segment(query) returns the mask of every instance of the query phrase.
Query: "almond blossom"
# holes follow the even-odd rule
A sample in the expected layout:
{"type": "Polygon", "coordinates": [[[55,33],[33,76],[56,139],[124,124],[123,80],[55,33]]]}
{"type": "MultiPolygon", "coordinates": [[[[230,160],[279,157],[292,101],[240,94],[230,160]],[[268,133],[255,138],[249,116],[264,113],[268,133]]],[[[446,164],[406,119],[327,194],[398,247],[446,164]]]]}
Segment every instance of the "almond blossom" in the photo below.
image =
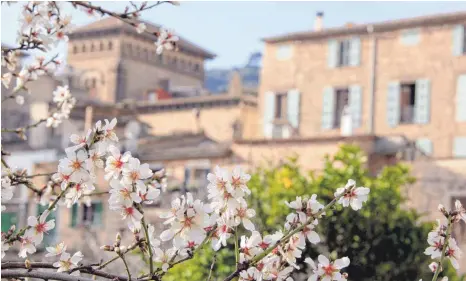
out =
{"type": "Polygon", "coordinates": [[[155,44],[157,46],[156,53],[160,55],[163,51],[164,49],[169,50],[173,50],[176,43],[179,39],[178,36],[173,35],[173,32],[168,30],[169,29],[162,28],[159,32],[158,38],[155,44]]]}
{"type": "Polygon", "coordinates": [[[358,210],[362,208],[362,204],[368,200],[368,195],[371,189],[364,187],[355,187],[356,185],[355,181],[349,180],[345,187],[338,188],[334,195],[335,197],[339,196],[344,193],[344,196],[339,199],[338,203],[345,207],[351,206],[353,210],[358,210]]]}
{"type": "Polygon", "coordinates": [[[454,209],[455,215],[453,216],[453,220],[457,222],[461,220],[463,220],[466,224],[466,210],[458,199],[457,201],[456,199],[455,204],[455,211],[454,209]]]}
{"type": "MultiPolygon", "coordinates": [[[[53,266],[57,268],[57,272],[63,272],[71,270],[77,267],[78,267],[78,263],[83,259],[83,254],[79,251],[72,256],[67,252],[63,252],[60,257],[60,260],[54,263],[53,266]]],[[[75,271],[70,275],[79,275],[79,271],[75,271]]]]}
{"type": "Polygon", "coordinates": [[[137,187],[139,191],[145,193],[147,188],[143,180],[150,178],[153,174],[147,163],[141,165],[139,159],[131,157],[128,161],[123,167],[123,175],[122,182],[129,185],[133,184],[137,187]]]}
{"type": "Polygon", "coordinates": [[[47,210],[43,212],[39,218],[32,216],[29,217],[27,221],[29,227],[30,227],[26,232],[25,236],[30,237],[35,244],[40,244],[43,239],[43,235],[55,227],[55,221],[54,219],[47,221],[46,220],[47,216],[49,215],[49,211],[47,210]]]}
{"type": "Polygon", "coordinates": [[[115,209],[119,211],[120,211],[123,219],[127,221],[128,227],[138,229],[142,228],[141,227],[141,220],[143,216],[132,204],[128,204],[124,205],[120,205],[115,209]]]}
{"type": "Polygon", "coordinates": [[[26,258],[28,254],[32,254],[36,252],[36,248],[33,241],[34,238],[30,233],[26,232],[26,234],[22,237],[20,239],[20,246],[21,244],[20,250],[18,254],[18,256],[22,258],[26,258]]]}
{"type": "Polygon", "coordinates": [[[85,164],[88,158],[87,153],[83,150],[78,150],[77,152],[73,151],[67,151],[67,158],[61,159],[59,162],[59,170],[64,170],[71,169],[72,173],[70,177],[70,181],[77,183],[81,181],[87,181],[90,177],[89,173],[87,169],[87,165],[85,164]]]}
{"type": "Polygon", "coordinates": [[[106,173],[105,178],[107,181],[111,178],[118,178],[122,172],[124,165],[128,162],[131,157],[131,153],[130,152],[126,152],[122,155],[117,147],[113,145],[111,145],[107,148],[111,155],[107,158],[106,163],[105,171],[106,173]]]}
{"type": "Polygon", "coordinates": [[[154,261],[162,263],[161,269],[165,272],[167,271],[169,267],[169,263],[174,255],[176,254],[176,250],[173,248],[168,249],[165,251],[159,248],[156,248],[154,252],[155,256],[154,257],[154,261]]]}
{"type": "Polygon", "coordinates": [[[449,238],[448,247],[446,251],[445,255],[450,261],[452,265],[455,269],[459,269],[459,266],[458,259],[459,261],[462,255],[462,252],[458,246],[455,239],[451,238],[449,238]]]}
{"type": "Polygon", "coordinates": [[[121,205],[132,205],[133,202],[138,203],[142,201],[141,197],[139,196],[137,192],[133,191],[131,186],[121,184],[120,180],[115,179],[111,179],[110,184],[111,188],[109,192],[110,194],[109,200],[110,205],[110,209],[119,209],[121,205]]]}
{"type": "MultiPolygon", "coordinates": [[[[337,281],[342,280],[346,279],[341,275],[340,270],[346,267],[351,263],[348,257],[344,257],[340,259],[335,260],[334,262],[330,262],[328,258],[322,255],[319,255],[318,258],[319,263],[315,272],[314,275],[311,275],[312,281],[316,280],[319,276],[321,281],[330,281],[334,280],[337,281]],[[312,276],[317,276],[313,278],[312,276]]],[[[309,264],[311,260],[307,260],[309,264]]]]}
{"type": "Polygon", "coordinates": [[[55,256],[60,255],[66,250],[66,246],[64,242],[62,242],[52,247],[46,247],[46,251],[49,252],[44,256],[47,257],[51,257],[55,256]]]}

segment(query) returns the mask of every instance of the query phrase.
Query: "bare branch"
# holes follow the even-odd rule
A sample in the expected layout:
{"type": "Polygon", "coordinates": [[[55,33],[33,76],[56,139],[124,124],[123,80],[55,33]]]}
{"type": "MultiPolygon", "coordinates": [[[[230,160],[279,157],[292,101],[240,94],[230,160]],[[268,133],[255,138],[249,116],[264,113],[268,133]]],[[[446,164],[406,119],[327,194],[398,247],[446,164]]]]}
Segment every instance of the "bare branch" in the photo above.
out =
{"type": "Polygon", "coordinates": [[[1,274],[2,278],[12,278],[16,279],[22,277],[26,277],[37,278],[45,280],[50,280],[71,281],[96,281],[92,279],[79,276],[75,276],[64,273],[41,271],[17,270],[2,270],[1,274]]]}

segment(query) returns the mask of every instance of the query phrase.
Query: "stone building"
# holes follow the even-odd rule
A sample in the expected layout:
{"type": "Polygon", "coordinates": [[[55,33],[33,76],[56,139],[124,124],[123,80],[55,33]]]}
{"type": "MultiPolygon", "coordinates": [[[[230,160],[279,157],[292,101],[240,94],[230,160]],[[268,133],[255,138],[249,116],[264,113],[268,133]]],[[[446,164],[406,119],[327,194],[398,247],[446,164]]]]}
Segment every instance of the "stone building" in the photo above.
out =
{"type": "MultiPolygon", "coordinates": [[[[450,209],[457,198],[466,204],[466,98],[466,39],[465,34],[466,12],[451,13],[370,24],[349,25],[332,28],[324,28],[322,12],[317,15],[314,30],[287,34],[264,39],[265,47],[258,99],[258,107],[260,140],[248,140],[255,148],[249,149],[251,162],[259,162],[272,147],[280,146],[284,151],[299,152],[302,164],[308,166],[319,160],[314,155],[331,151],[338,142],[354,139],[365,139],[373,144],[365,147],[376,153],[369,153],[369,165],[374,172],[389,161],[409,161],[418,180],[414,186],[407,188],[408,206],[418,209],[426,219],[433,219],[439,216],[435,208],[440,203],[450,209]],[[420,157],[401,152],[413,146],[424,156],[420,157]],[[349,112],[350,122],[343,122],[345,109],[349,112]],[[376,151],[382,148],[384,156],[376,151]]],[[[466,228],[461,228],[457,234],[465,250],[466,228]]],[[[276,160],[283,155],[273,148],[276,160]]]]}

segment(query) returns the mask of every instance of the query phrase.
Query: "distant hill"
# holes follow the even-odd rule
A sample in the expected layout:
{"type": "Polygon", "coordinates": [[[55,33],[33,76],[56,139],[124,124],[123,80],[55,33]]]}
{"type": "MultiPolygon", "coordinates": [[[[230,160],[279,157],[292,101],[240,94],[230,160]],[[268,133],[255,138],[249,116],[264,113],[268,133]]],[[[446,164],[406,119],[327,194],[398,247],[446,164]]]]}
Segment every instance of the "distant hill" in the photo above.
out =
{"type": "Polygon", "coordinates": [[[243,86],[250,88],[258,87],[259,83],[259,77],[260,73],[261,65],[262,54],[257,52],[250,55],[247,62],[244,66],[240,67],[233,68],[227,69],[214,69],[206,70],[205,77],[205,86],[210,92],[215,93],[219,93],[227,91],[231,75],[233,71],[238,70],[242,78],[243,86]]]}

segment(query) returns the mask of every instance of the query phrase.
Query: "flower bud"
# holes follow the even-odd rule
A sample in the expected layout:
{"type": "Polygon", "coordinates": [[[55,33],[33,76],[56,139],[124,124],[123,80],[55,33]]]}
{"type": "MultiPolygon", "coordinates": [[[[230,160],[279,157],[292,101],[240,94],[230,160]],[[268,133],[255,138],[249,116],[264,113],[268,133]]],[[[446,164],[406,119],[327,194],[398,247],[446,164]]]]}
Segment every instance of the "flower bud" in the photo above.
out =
{"type": "Polygon", "coordinates": [[[119,247],[121,252],[125,252],[127,248],[125,247],[127,246],[121,246],[119,247]]]}
{"type": "Polygon", "coordinates": [[[116,240],[117,242],[121,242],[121,234],[118,232],[116,236],[116,240]]]}
{"type": "Polygon", "coordinates": [[[120,247],[115,247],[114,250],[117,254],[120,254],[121,250],[120,252],[120,247]]]}
{"type": "Polygon", "coordinates": [[[31,269],[32,267],[31,262],[28,260],[30,259],[26,259],[25,261],[25,265],[26,269],[31,269]]]}
{"type": "Polygon", "coordinates": [[[448,217],[448,212],[445,207],[441,204],[438,205],[438,210],[446,217],[448,217]]]}
{"type": "Polygon", "coordinates": [[[114,247],[109,245],[105,245],[103,246],[102,246],[99,248],[105,251],[114,251],[114,247]]]}

